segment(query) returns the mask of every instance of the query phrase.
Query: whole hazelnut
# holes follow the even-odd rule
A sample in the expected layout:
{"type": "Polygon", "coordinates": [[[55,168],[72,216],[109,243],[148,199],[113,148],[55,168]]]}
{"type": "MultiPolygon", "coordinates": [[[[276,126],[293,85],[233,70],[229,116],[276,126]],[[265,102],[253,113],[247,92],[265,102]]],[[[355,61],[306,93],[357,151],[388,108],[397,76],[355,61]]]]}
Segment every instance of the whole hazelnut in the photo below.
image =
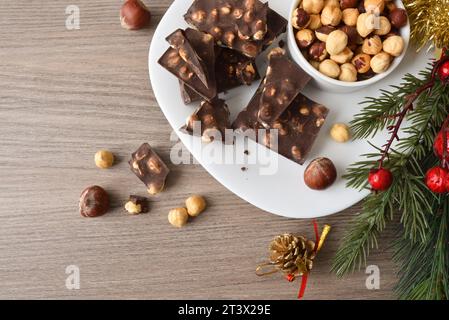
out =
{"type": "Polygon", "coordinates": [[[340,6],[342,10],[344,10],[348,8],[356,8],[358,4],[358,0],[340,0],[340,6]]]}
{"type": "Polygon", "coordinates": [[[340,7],[340,0],[324,0],[324,5],[323,7],[331,6],[332,7],[340,7]]]}
{"type": "Polygon", "coordinates": [[[357,71],[354,65],[350,63],[345,63],[340,66],[341,72],[339,76],[339,80],[341,81],[348,82],[353,82],[357,81],[357,71]]]}
{"type": "Polygon", "coordinates": [[[338,26],[341,21],[342,17],[342,12],[340,8],[338,7],[330,6],[326,6],[321,13],[321,22],[323,25],[327,25],[338,26]]]}
{"type": "Polygon", "coordinates": [[[376,35],[374,35],[364,40],[362,48],[362,52],[371,55],[375,55],[381,51],[382,49],[382,41],[380,37],[376,35]]]}
{"type": "Polygon", "coordinates": [[[110,204],[108,195],[104,189],[98,186],[90,186],[84,190],[81,194],[80,198],[79,205],[80,214],[84,217],[96,217],[104,215],[109,209],[110,204]]]}
{"type": "Polygon", "coordinates": [[[365,38],[366,37],[372,32],[374,31],[375,27],[375,15],[370,13],[363,13],[358,16],[357,23],[357,30],[360,35],[365,38]]]}
{"type": "Polygon", "coordinates": [[[390,12],[389,17],[390,20],[392,25],[397,28],[401,28],[405,26],[406,25],[408,20],[406,11],[403,9],[397,8],[395,9],[394,9],[390,12]]]}
{"type": "Polygon", "coordinates": [[[331,55],[335,55],[340,53],[341,52],[347,47],[348,41],[348,37],[346,33],[340,30],[336,30],[332,32],[331,32],[328,37],[326,43],[326,48],[327,52],[331,55]]]}
{"type": "Polygon", "coordinates": [[[392,58],[388,53],[384,52],[380,52],[373,57],[370,62],[371,69],[377,74],[385,72],[389,67],[391,62],[392,58]]]}
{"type": "Polygon", "coordinates": [[[387,1],[386,4],[386,9],[390,12],[397,8],[396,4],[392,1],[387,1]]]}
{"type": "Polygon", "coordinates": [[[113,165],[114,161],[114,157],[112,153],[109,151],[105,150],[101,150],[95,153],[95,163],[98,168],[105,169],[109,168],[113,165]]]}
{"type": "Polygon", "coordinates": [[[304,30],[299,30],[296,34],[296,40],[299,47],[304,49],[305,48],[309,47],[313,42],[315,39],[315,34],[312,30],[308,29],[302,29],[304,30]]]}
{"type": "Polygon", "coordinates": [[[305,11],[310,14],[316,14],[320,13],[324,6],[324,0],[303,0],[302,3],[302,5],[305,11]]]}
{"type": "Polygon", "coordinates": [[[141,0],[127,0],[122,6],[120,12],[120,19],[122,27],[129,30],[137,30],[142,28],[149,24],[151,17],[151,13],[145,5],[141,0]]]}
{"type": "Polygon", "coordinates": [[[352,64],[354,65],[357,70],[358,73],[363,73],[361,74],[368,72],[370,69],[370,64],[371,58],[369,55],[362,53],[357,55],[352,59],[352,64]]]}
{"type": "Polygon", "coordinates": [[[315,30],[315,34],[318,40],[319,39],[321,41],[326,42],[329,34],[337,29],[333,28],[335,27],[327,26],[323,26],[315,30]]]}
{"type": "Polygon", "coordinates": [[[308,29],[315,30],[321,27],[322,25],[320,15],[316,14],[312,14],[311,16],[310,14],[310,22],[308,26],[308,29]]]}
{"type": "Polygon", "coordinates": [[[185,203],[186,205],[188,215],[192,217],[196,217],[197,216],[204,211],[206,207],[206,203],[205,199],[201,196],[197,195],[195,195],[188,198],[185,203]]]}
{"type": "Polygon", "coordinates": [[[378,28],[375,29],[375,34],[381,36],[388,34],[391,30],[391,24],[388,18],[380,15],[379,20],[378,28]]]}
{"type": "Polygon", "coordinates": [[[314,190],[323,190],[331,186],[336,180],[337,176],[337,172],[335,166],[331,160],[327,158],[319,158],[314,160],[309,164],[304,173],[304,181],[306,185],[310,188],[314,190]]]}
{"type": "Polygon", "coordinates": [[[339,65],[335,62],[329,59],[327,59],[320,63],[319,67],[319,71],[323,74],[331,78],[337,78],[340,74],[340,69],[339,65]]]}
{"type": "Polygon", "coordinates": [[[292,18],[292,23],[293,27],[297,29],[301,29],[305,28],[310,24],[311,18],[309,14],[303,9],[302,8],[298,8],[294,10],[292,18]]]}
{"type": "Polygon", "coordinates": [[[364,0],[364,4],[365,10],[367,13],[373,13],[379,15],[384,12],[385,6],[385,0],[364,0]]]}
{"type": "Polygon", "coordinates": [[[321,62],[322,61],[327,58],[326,44],[323,42],[315,42],[309,49],[309,56],[312,60],[321,62]]]}
{"type": "Polygon", "coordinates": [[[401,55],[404,49],[405,45],[403,38],[400,36],[395,36],[397,35],[389,37],[383,41],[383,51],[395,57],[397,57],[401,55]]]}
{"type": "Polygon", "coordinates": [[[313,68],[316,68],[314,69],[319,70],[320,61],[319,63],[319,61],[311,60],[309,62],[313,68]]]}
{"type": "Polygon", "coordinates": [[[170,210],[168,215],[168,219],[169,223],[175,227],[180,228],[186,225],[188,220],[189,215],[188,214],[186,209],[184,208],[175,208],[177,209],[170,210]]]}
{"type": "Polygon", "coordinates": [[[351,137],[350,129],[349,128],[346,124],[341,123],[337,123],[333,125],[331,129],[330,134],[333,140],[340,143],[344,143],[349,141],[351,137]]]}
{"type": "Polygon", "coordinates": [[[357,29],[353,26],[349,26],[346,25],[342,26],[338,29],[346,33],[348,37],[348,44],[351,45],[359,45],[363,43],[363,38],[358,34],[357,29]]]}
{"type": "Polygon", "coordinates": [[[336,55],[332,55],[331,54],[330,59],[338,63],[339,64],[344,64],[350,61],[354,55],[352,51],[347,47],[343,50],[343,51],[336,55]]]}
{"type": "Polygon", "coordinates": [[[342,11],[342,19],[346,26],[356,26],[358,17],[359,16],[359,12],[357,8],[349,8],[342,11]]]}

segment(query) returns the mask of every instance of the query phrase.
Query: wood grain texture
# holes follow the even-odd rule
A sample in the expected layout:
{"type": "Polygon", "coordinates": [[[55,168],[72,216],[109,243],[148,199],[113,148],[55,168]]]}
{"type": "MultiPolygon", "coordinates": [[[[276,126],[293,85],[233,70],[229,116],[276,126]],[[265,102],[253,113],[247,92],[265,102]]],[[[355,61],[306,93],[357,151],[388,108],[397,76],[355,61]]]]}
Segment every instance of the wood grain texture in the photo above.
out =
{"type": "MultiPolygon", "coordinates": [[[[172,171],[168,190],[152,200],[150,214],[134,217],[125,215],[121,206],[130,193],[145,195],[145,188],[129,170],[126,159],[142,142],[149,141],[165,160],[169,160],[171,128],[157,105],[149,81],[147,63],[149,42],[160,19],[172,0],[146,1],[154,15],[151,28],[131,33],[121,28],[118,17],[121,1],[101,0],[94,1],[82,0],[59,1],[43,0],[0,1],[0,298],[63,298],[114,298],[193,299],[197,298],[252,299],[295,299],[299,283],[291,284],[277,276],[259,278],[254,274],[255,266],[266,258],[268,242],[277,234],[287,232],[313,234],[310,221],[285,219],[268,214],[252,206],[228,191],[198,165],[170,166],[172,171]],[[114,210],[101,219],[82,219],[77,210],[79,195],[85,187],[93,184],[102,185],[112,194],[114,210]],[[193,193],[205,194],[209,205],[207,212],[183,229],[175,230],[167,222],[168,210],[183,204],[184,198],[193,193]],[[93,155],[100,148],[111,149],[118,157],[120,162],[110,170],[102,171],[94,166],[93,155]],[[65,27],[65,7],[74,4],[81,8],[81,30],[68,31],[65,27]],[[81,270],[81,290],[67,290],[65,286],[65,267],[76,264],[81,270]]],[[[391,299],[395,272],[388,246],[394,236],[393,230],[387,230],[381,244],[385,250],[374,252],[368,263],[379,265],[381,272],[381,290],[366,290],[364,270],[340,280],[330,273],[331,260],[345,229],[360,207],[356,206],[341,213],[318,221],[333,225],[333,231],[318,259],[306,293],[306,299],[391,299]]]]}

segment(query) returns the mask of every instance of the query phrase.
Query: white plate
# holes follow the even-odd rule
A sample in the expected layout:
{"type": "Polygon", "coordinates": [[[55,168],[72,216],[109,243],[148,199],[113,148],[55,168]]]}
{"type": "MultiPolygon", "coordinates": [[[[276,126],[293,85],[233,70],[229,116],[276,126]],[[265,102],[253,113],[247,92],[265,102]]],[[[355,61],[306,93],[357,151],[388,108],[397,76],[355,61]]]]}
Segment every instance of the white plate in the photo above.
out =
{"type": "MultiPolygon", "coordinates": [[[[399,84],[404,74],[409,73],[416,74],[426,66],[431,56],[424,52],[417,54],[410,48],[402,63],[395,72],[380,82],[367,89],[349,94],[339,94],[320,91],[309,85],[304,92],[306,96],[327,106],[331,112],[308,159],[324,156],[333,160],[338,170],[339,178],[333,186],[325,191],[312,191],[303,184],[303,173],[307,164],[301,166],[274,153],[249,140],[249,158],[259,155],[267,155],[272,164],[278,160],[278,171],[272,175],[260,174],[267,165],[264,161],[248,165],[240,162],[227,164],[213,162],[222,151],[229,157],[235,149],[217,142],[205,146],[198,137],[192,137],[179,132],[179,128],[185,123],[186,118],[193,113],[198,105],[185,106],[182,101],[177,79],[158,64],[158,60],[168,47],[165,38],[177,28],[188,27],[182,17],[193,1],[176,0],[168,10],[158,26],[151,44],[149,56],[149,72],[154,93],[160,107],[170,124],[184,144],[196,159],[213,177],[238,196],[259,208],[277,215],[294,218],[308,218],[326,216],[343,210],[362,200],[369,192],[345,188],[345,182],[341,177],[349,165],[361,159],[360,154],[372,152],[373,150],[366,141],[356,141],[344,144],[337,143],[330,139],[328,133],[332,124],[336,122],[348,123],[360,110],[359,103],[366,97],[380,95],[379,89],[387,89],[389,85],[399,84]],[[242,167],[248,167],[247,171],[242,172],[242,167]]],[[[231,112],[231,121],[245,107],[255,91],[257,83],[250,87],[241,87],[231,91],[224,96],[231,112]]],[[[271,1],[270,7],[287,18],[291,1],[271,1]]],[[[382,145],[387,137],[386,133],[377,135],[371,142],[377,145],[382,145]]],[[[242,143],[236,143],[242,149],[235,151],[236,156],[244,158],[242,143]]],[[[264,70],[263,61],[258,61],[258,65],[264,70]]]]}

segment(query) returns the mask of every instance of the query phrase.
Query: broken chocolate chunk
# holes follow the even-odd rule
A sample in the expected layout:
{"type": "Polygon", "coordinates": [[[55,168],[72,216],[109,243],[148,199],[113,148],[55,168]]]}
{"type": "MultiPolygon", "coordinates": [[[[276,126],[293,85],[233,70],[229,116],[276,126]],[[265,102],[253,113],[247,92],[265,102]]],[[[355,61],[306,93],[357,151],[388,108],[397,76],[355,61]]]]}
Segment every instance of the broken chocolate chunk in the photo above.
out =
{"type": "Polygon", "coordinates": [[[322,127],[329,112],[327,108],[309,99],[301,94],[298,95],[278,120],[274,122],[272,126],[266,130],[262,130],[263,127],[258,120],[258,109],[260,97],[262,96],[262,89],[259,88],[248,105],[238,116],[232,126],[233,129],[270,148],[287,158],[303,165],[322,127]],[[277,141],[273,141],[275,135],[271,136],[269,131],[273,129],[277,130],[277,141]],[[252,135],[246,132],[251,129],[252,135]]]}
{"type": "Polygon", "coordinates": [[[276,121],[280,116],[288,107],[299,93],[311,79],[309,75],[287,57],[284,50],[280,48],[274,48],[269,55],[269,64],[264,82],[258,115],[258,119],[266,128],[270,128],[274,121],[276,121]]]}
{"type": "Polygon", "coordinates": [[[187,38],[183,30],[178,29],[166,38],[169,43],[173,49],[177,50],[178,54],[189,67],[208,89],[210,85],[208,79],[209,77],[207,68],[205,64],[199,56],[187,38]]]}
{"type": "MultiPolygon", "coordinates": [[[[225,92],[232,89],[240,86],[244,84],[249,85],[253,83],[253,81],[260,79],[260,76],[255,63],[253,59],[247,57],[238,52],[231,49],[216,46],[216,62],[215,69],[217,85],[217,89],[219,93],[225,92]]],[[[181,92],[185,105],[195,101],[201,100],[201,97],[185,84],[180,84],[181,92]]]]}
{"type": "Polygon", "coordinates": [[[126,204],[125,203],[125,208],[128,212],[128,213],[136,215],[139,214],[143,213],[147,213],[149,212],[149,208],[148,199],[145,197],[138,196],[134,195],[130,195],[128,200],[126,204]]]}
{"type": "Polygon", "coordinates": [[[257,0],[195,0],[184,17],[187,22],[199,30],[205,32],[210,33],[220,45],[234,49],[249,57],[255,58],[266,46],[274,40],[273,36],[275,37],[279,35],[279,30],[269,28],[276,27],[283,23],[283,32],[287,23],[284,18],[274,15],[272,10],[266,5],[257,0]],[[269,18],[276,18],[279,20],[270,23],[269,18]]]}
{"type": "Polygon", "coordinates": [[[154,195],[163,191],[169,170],[165,163],[161,159],[156,152],[152,149],[148,143],[143,143],[136,152],[132,154],[132,158],[129,162],[131,169],[136,175],[147,187],[149,194],[154,195]]]}
{"type": "Polygon", "coordinates": [[[198,94],[208,100],[215,99],[217,92],[215,77],[215,53],[213,37],[209,35],[189,28],[184,31],[185,38],[188,40],[191,46],[198,56],[203,62],[207,70],[207,75],[206,75],[208,86],[205,86],[199,77],[191,67],[192,63],[184,61],[179,52],[179,51],[173,48],[169,48],[158,61],[162,66],[186,84],[198,94]]]}
{"type": "Polygon", "coordinates": [[[187,119],[186,124],[180,130],[191,135],[197,136],[201,136],[204,142],[211,142],[215,140],[219,140],[226,141],[226,129],[230,128],[229,116],[230,116],[229,110],[223,99],[215,99],[213,102],[203,101],[198,109],[187,119]]]}

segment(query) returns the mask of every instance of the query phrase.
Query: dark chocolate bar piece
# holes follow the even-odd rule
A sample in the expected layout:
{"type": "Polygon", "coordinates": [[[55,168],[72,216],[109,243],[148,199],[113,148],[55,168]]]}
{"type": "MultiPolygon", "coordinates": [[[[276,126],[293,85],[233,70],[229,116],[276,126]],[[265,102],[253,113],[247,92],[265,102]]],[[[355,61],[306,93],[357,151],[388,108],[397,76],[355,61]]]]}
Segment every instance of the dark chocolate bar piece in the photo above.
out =
{"type": "MultiPolygon", "coordinates": [[[[260,76],[255,63],[253,59],[247,57],[238,52],[228,48],[216,47],[216,62],[215,69],[217,85],[217,89],[219,93],[225,92],[232,89],[240,86],[244,84],[249,86],[254,81],[260,79],[260,76]]],[[[181,93],[185,104],[188,104],[192,102],[201,100],[201,97],[197,94],[188,86],[181,82],[180,83],[181,93]]]]}
{"type": "Polygon", "coordinates": [[[270,128],[273,122],[279,118],[281,114],[285,111],[299,93],[311,79],[309,75],[287,57],[284,50],[280,48],[274,48],[269,55],[269,63],[263,89],[258,116],[259,120],[266,128],[270,128]]]}
{"type": "Polygon", "coordinates": [[[166,38],[166,39],[173,49],[177,50],[179,55],[183,60],[190,68],[207,88],[209,88],[209,84],[208,77],[209,77],[207,68],[205,64],[199,56],[186,36],[183,30],[178,29],[166,38]]]}
{"type": "Polygon", "coordinates": [[[229,110],[224,100],[216,99],[212,102],[202,101],[200,107],[187,119],[186,124],[180,130],[191,135],[197,136],[201,136],[204,142],[211,142],[217,139],[225,141],[226,135],[226,129],[230,129],[230,119],[229,121],[230,114],[229,110]]]}
{"type": "Polygon", "coordinates": [[[285,27],[288,23],[285,19],[275,13],[264,4],[257,0],[195,0],[184,17],[187,22],[199,30],[211,34],[219,44],[236,50],[251,58],[256,58],[260,52],[272,42],[276,36],[285,31],[285,27]],[[275,31],[281,24],[282,28],[275,31]],[[274,21],[269,21],[270,17],[274,21]]]}
{"type": "Polygon", "coordinates": [[[302,165],[305,161],[324,123],[329,111],[326,107],[309,99],[301,94],[298,95],[279,119],[275,121],[269,129],[264,130],[257,117],[259,100],[263,93],[260,87],[251,100],[248,106],[237,117],[232,126],[235,131],[246,134],[251,138],[272,149],[287,158],[302,165]],[[277,135],[270,133],[270,129],[277,129],[277,135]],[[251,134],[247,132],[252,129],[251,134]]]}
{"type": "Polygon", "coordinates": [[[212,100],[216,97],[217,93],[214,68],[215,68],[215,53],[213,37],[207,34],[191,29],[187,29],[184,33],[186,37],[189,41],[192,47],[205,64],[208,72],[208,87],[206,87],[189,65],[189,63],[185,62],[179,54],[178,50],[171,48],[168,49],[158,61],[163,67],[173,74],[179,79],[185,83],[198,94],[208,100],[212,100]]]}
{"type": "Polygon", "coordinates": [[[156,152],[152,149],[148,143],[143,143],[136,152],[132,154],[132,158],[129,162],[131,169],[136,175],[147,187],[149,194],[154,195],[163,191],[169,170],[165,163],[161,159],[156,152]]]}

